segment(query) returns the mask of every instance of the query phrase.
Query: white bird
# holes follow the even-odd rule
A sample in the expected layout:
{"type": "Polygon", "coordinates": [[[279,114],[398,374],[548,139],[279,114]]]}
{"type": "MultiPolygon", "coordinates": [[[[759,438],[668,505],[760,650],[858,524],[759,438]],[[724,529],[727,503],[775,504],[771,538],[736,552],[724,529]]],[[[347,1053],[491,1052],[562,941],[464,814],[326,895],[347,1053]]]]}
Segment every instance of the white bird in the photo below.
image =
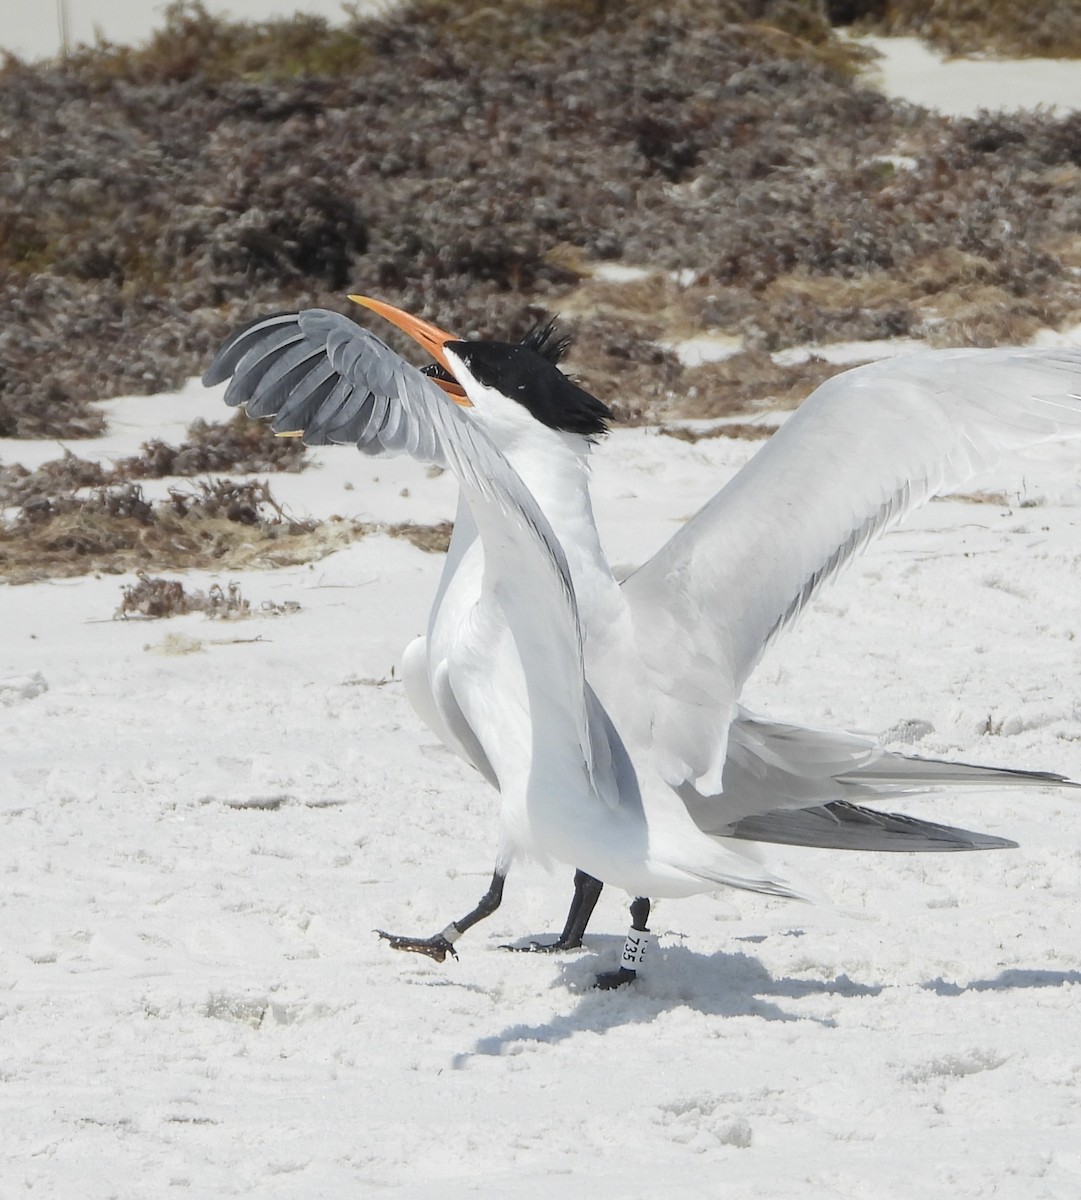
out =
{"type": "Polygon", "coordinates": [[[1048,439],[1081,435],[1081,350],[928,351],[851,370],[823,384],[739,473],[650,560],[619,585],[605,558],[593,519],[586,466],[593,441],[606,430],[607,409],[557,369],[558,348],[547,329],[518,344],[465,341],[380,302],[354,297],[414,336],[440,364],[434,379],[413,368],[370,332],[337,314],[316,310],[259,319],[229,338],[203,378],[208,385],[232,378],[225,399],[312,444],[351,443],[369,455],[402,453],[452,469],[462,488],[455,530],[424,638],[407,647],[402,670],[410,700],[431,729],[500,791],[504,842],[490,888],[476,909],[432,938],[389,937],[393,946],[443,959],[463,931],[498,907],[509,862],[517,852],[578,867],[575,897],[559,946],[578,945],[603,881],[636,896],[622,968],[598,981],[608,987],[631,980],[647,943],[649,901],[732,886],[782,896],[801,894],[748,853],[747,841],[872,850],[963,850],[1012,846],[1006,840],[869,809],[852,802],[948,786],[1071,785],[1063,776],[919,759],[887,751],[869,738],[772,722],[741,707],[739,693],[766,646],[845,562],[933,494],[956,487],[1005,453],[1048,439]]]}

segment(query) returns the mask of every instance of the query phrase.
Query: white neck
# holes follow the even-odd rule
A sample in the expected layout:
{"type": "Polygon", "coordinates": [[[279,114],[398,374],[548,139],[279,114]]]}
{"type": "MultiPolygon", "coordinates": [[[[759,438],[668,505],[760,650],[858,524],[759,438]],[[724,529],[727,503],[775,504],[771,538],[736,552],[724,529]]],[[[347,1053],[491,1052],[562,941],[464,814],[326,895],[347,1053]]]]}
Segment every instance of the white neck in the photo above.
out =
{"type": "Polygon", "coordinates": [[[591,674],[608,646],[615,646],[616,625],[629,621],[628,611],[598,537],[590,496],[588,462],[592,443],[581,434],[555,430],[537,420],[523,405],[478,381],[450,348],[447,353],[475,411],[475,417],[528,487],[564,550],[576,592],[586,643],[587,672],[591,674]]]}
{"type": "Polygon", "coordinates": [[[597,531],[589,488],[589,465],[590,443],[580,435],[542,429],[537,436],[522,440],[506,452],[509,460],[533,495],[564,549],[587,631],[597,621],[610,617],[609,606],[619,593],[597,531]]]}

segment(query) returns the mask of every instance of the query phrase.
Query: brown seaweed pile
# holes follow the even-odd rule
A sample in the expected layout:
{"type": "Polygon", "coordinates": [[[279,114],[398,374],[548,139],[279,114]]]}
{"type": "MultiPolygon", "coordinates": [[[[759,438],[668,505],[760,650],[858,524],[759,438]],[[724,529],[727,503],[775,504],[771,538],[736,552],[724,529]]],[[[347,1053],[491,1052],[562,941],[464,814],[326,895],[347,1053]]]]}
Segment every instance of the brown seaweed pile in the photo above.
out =
{"type": "Polygon", "coordinates": [[[303,444],[297,439],[275,437],[265,422],[249,419],[239,410],[229,422],[209,422],[198,419],[188,428],[186,441],[175,447],[156,438],[144,443],[139,454],[118,460],[110,473],[110,480],[188,476],[231,471],[248,474],[267,472],[299,472],[307,466],[303,444]]]}
{"type": "Polygon", "coordinates": [[[0,465],[0,509],[37,503],[85,488],[106,487],[138,479],[197,476],[229,470],[249,474],[268,472],[299,472],[307,466],[303,445],[295,439],[275,438],[267,426],[238,412],[228,423],[208,423],[198,418],[189,428],[187,440],[175,447],[155,438],[143,444],[139,454],[119,459],[110,467],[79,457],[66,448],[61,458],[48,461],[32,472],[20,464],[0,465]]]}
{"type": "Polygon", "coordinates": [[[250,602],[244,597],[238,584],[232,581],[224,588],[219,584],[212,585],[208,592],[195,589],[189,591],[181,580],[171,580],[158,576],[152,577],[144,569],[136,572],[136,582],[122,587],[122,601],[113,617],[120,619],[139,617],[146,619],[158,619],[200,611],[211,617],[230,619],[244,618],[251,615],[250,602]]]}
{"type": "Polygon", "coordinates": [[[235,568],[247,565],[285,565],[319,557],[367,531],[345,522],[318,523],[291,519],[277,503],[264,482],[202,481],[190,489],[170,488],[168,500],[151,502],[136,482],[96,488],[88,494],[57,490],[50,495],[38,494],[22,503],[11,520],[0,521],[0,577],[16,584],[43,578],[100,572],[115,574],[138,569],[235,568]]]}
{"type": "Polygon", "coordinates": [[[145,48],[84,50],[64,64],[30,66],[8,59],[0,77],[0,305],[0,436],[81,436],[101,425],[90,399],[172,387],[202,368],[225,333],[253,314],[305,304],[347,309],[346,289],[371,291],[466,335],[517,336],[545,309],[569,308],[580,336],[574,365],[592,388],[632,419],[668,415],[688,388],[682,367],[651,340],[706,328],[742,336],[749,350],[906,333],[981,344],[1013,338],[1038,323],[1055,323],[1079,308],[1077,183],[1081,177],[1081,116],[1023,115],[948,122],[886,100],[852,82],[852,53],[837,43],[814,0],[681,0],[664,6],[624,0],[421,0],[336,31],[311,18],[246,26],[212,17],[198,5],[171,5],[162,31],[145,48]],[[609,260],[653,268],[664,303],[615,295],[590,307],[591,266],[609,260]],[[692,270],[693,284],[674,284],[662,272],[692,270]]]}
{"type": "Polygon", "coordinates": [[[122,586],[122,598],[113,619],[139,618],[154,620],[201,611],[209,619],[232,620],[246,619],[252,616],[281,616],[299,611],[301,606],[297,601],[263,601],[255,610],[235,580],[223,585],[215,582],[206,591],[186,587],[182,580],[151,576],[146,570],[138,570],[134,583],[122,586]]]}
{"type": "Polygon", "coordinates": [[[117,574],[135,570],[140,581],[125,596],[119,615],[158,616],[200,608],[212,616],[244,615],[228,591],[192,600],[160,580],[150,580],[149,570],[222,569],[284,566],[316,560],[359,538],[378,532],[406,539],[427,552],[446,551],[451,525],[378,524],[340,518],[319,521],[294,518],[278,503],[265,480],[198,479],[190,486],[170,486],[165,500],[148,500],[138,482],[69,453],[31,473],[20,467],[0,468],[0,509],[12,509],[10,517],[0,516],[0,580],[16,583],[94,573],[117,574]]]}

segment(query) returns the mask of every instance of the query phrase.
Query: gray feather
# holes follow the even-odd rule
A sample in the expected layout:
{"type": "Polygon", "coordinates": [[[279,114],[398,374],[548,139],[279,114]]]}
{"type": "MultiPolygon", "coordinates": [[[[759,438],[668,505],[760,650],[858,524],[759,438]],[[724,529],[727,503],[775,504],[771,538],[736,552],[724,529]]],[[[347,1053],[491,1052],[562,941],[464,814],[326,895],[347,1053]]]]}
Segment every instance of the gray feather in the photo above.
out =
{"type": "Polygon", "coordinates": [[[276,433],[293,432],[304,432],[337,385],[339,378],[329,363],[323,362],[307,376],[298,382],[272,421],[271,427],[276,433]]]}
{"type": "Polygon", "coordinates": [[[263,369],[257,383],[253,387],[253,397],[248,403],[247,410],[250,417],[274,416],[295,394],[297,387],[309,379],[315,369],[319,367],[322,356],[315,353],[307,343],[301,341],[288,346],[263,369]]]}
{"type": "MultiPolygon", "coordinates": [[[[342,412],[351,401],[357,391],[347,379],[339,377],[337,383],[321,407],[314,415],[304,435],[304,442],[315,445],[333,444],[329,434],[329,429],[335,426],[342,412]]],[[[365,392],[356,393],[364,397],[365,392]]]]}
{"type": "Polygon", "coordinates": [[[733,838],[795,846],[883,852],[949,852],[1015,848],[1017,843],[1006,839],[939,824],[900,814],[878,812],[843,801],[802,809],[775,811],[743,818],[724,833],[733,838]]]}
{"type": "Polygon", "coordinates": [[[221,383],[235,374],[239,363],[244,356],[254,345],[265,344],[277,325],[289,330],[295,327],[296,313],[280,313],[255,319],[233,333],[223,345],[202,377],[203,385],[209,387],[221,383]]]}
{"type": "Polygon", "coordinates": [[[255,396],[264,375],[293,346],[301,342],[302,338],[298,331],[279,328],[274,329],[265,343],[252,345],[240,360],[225,395],[226,403],[232,406],[249,401],[255,396]]]}

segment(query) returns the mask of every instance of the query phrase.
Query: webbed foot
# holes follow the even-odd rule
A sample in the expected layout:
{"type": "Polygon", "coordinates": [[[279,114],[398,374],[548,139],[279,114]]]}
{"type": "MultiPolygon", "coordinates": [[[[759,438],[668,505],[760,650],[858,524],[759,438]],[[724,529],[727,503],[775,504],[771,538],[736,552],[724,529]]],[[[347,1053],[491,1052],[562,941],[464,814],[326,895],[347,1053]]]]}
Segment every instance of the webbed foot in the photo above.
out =
{"type": "Polygon", "coordinates": [[[515,952],[540,954],[557,953],[562,951],[578,949],[582,947],[581,940],[573,941],[559,939],[550,943],[532,941],[525,945],[502,944],[500,948],[515,952]]]}
{"type": "Polygon", "coordinates": [[[417,953],[430,957],[438,963],[444,962],[448,954],[456,960],[458,956],[451,942],[441,934],[428,938],[415,938],[389,934],[381,930],[374,930],[380,938],[389,941],[392,949],[417,953]]]}
{"type": "Polygon", "coordinates": [[[637,977],[637,972],[621,967],[615,971],[599,974],[593,986],[598,990],[612,990],[633,982],[637,977]]]}

